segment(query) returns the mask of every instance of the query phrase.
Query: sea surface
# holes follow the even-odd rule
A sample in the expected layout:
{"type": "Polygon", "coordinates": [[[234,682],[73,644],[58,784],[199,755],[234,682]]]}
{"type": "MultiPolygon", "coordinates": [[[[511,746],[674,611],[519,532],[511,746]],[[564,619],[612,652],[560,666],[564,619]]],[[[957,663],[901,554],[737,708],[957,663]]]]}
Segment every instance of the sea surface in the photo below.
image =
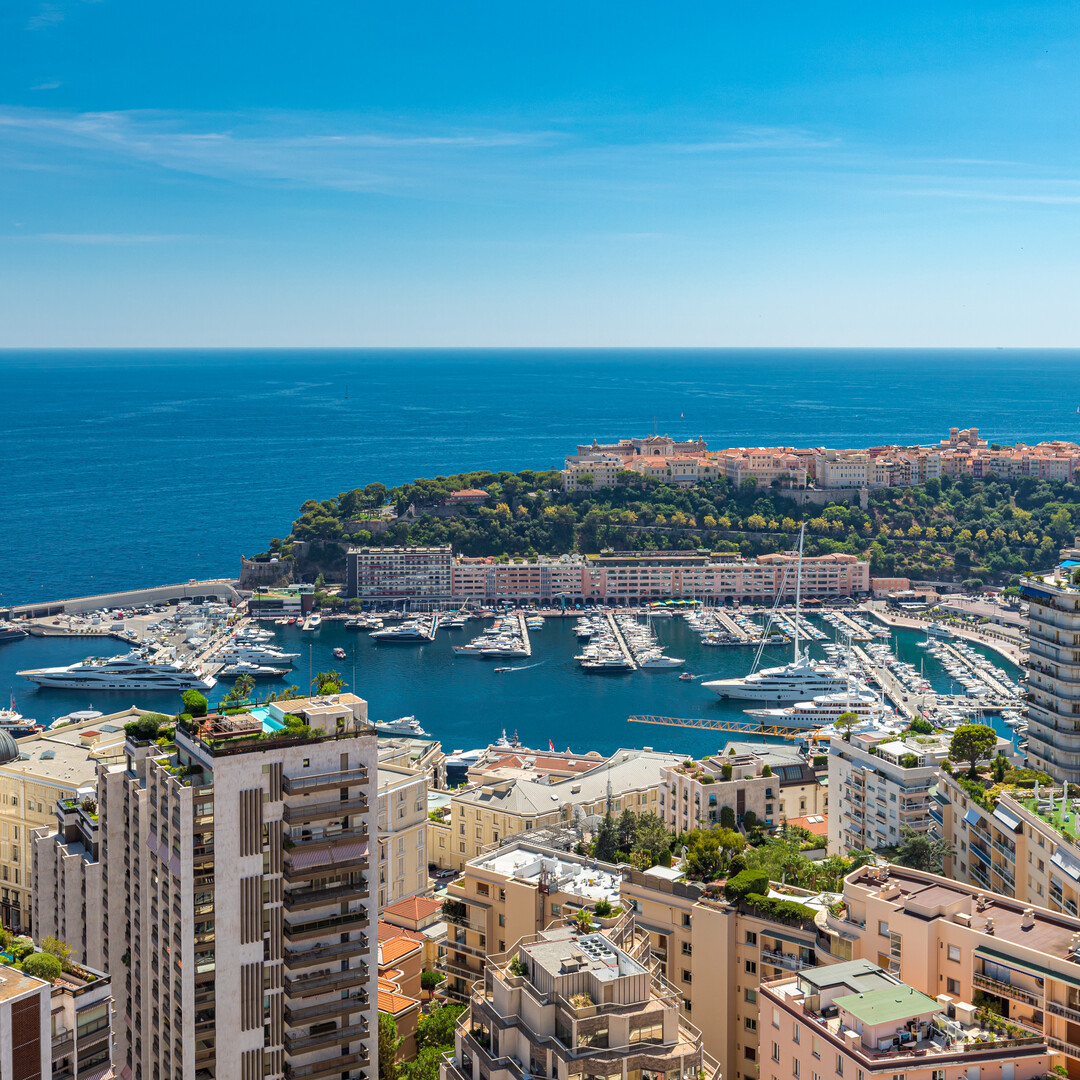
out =
{"type": "MultiPolygon", "coordinates": [[[[642,670],[631,673],[586,673],[573,658],[582,645],[573,633],[573,619],[550,618],[531,638],[534,653],[530,659],[489,661],[455,654],[451,646],[465,643],[487,625],[473,620],[462,630],[440,629],[432,643],[379,645],[365,633],[346,630],[341,622],[324,622],[316,632],[273,626],[277,642],[300,654],[290,678],[258,683],[259,695],[294,684],[306,689],[314,672],[336,670],[369,704],[371,719],[381,722],[412,714],[447,751],[487,745],[505,731],[528,747],[544,749],[550,742],[559,750],[612,752],[620,748],[647,746],[696,755],[718,751],[730,739],[755,739],[754,734],[733,735],[628,721],[631,716],[643,715],[747,721],[741,709],[753,704],[720,700],[699,681],[683,682],[674,670],[642,670]],[[332,657],[335,646],[346,649],[344,662],[332,657]]],[[[172,714],[179,710],[179,695],[39,689],[14,674],[18,669],[75,662],[92,650],[99,655],[125,651],[121,642],[27,638],[0,646],[0,690],[12,688],[18,711],[45,724],[74,710],[92,708],[108,714],[135,705],[172,714]]],[[[684,670],[705,677],[732,677],[750,671],[755,649],[744,647],[706,647],[681,617],[654,621],[654,630],[668,654],[686,660],[684,670]]],[[[893,632],[893,644],[900,657],[922,669],[936,691],[962,693],[939,662],[916,645],[925,636],[912,630],[893,632]]],[[[792,645],[765,650],[762,666],[790,661],[792,645]]],[[[985,653],[1015,680],[1019,670],[992,652],[985,653]]],[[[215,703],[230,687],[227,679],[209,697],[215,703]]],[[[811,620],[831,637],[835,631],[820,619],[811,620]]],[[[819,645],[810,644],[811,655],[825,656],[819,645]]],[[[1009,729],[996,722],[1001,735],[1011,736],[1009,729]]]]}
{"type": "Polygon", "coordinates": [[[953,426],[976,426],[992,441],[1080,438],[1080,351],[1003,350],[561,350],[0,351],[2,422],[0,605],[238,573],[240,556],[266,550],[270,537],[285,537],[301,503],[379,480],[391,484],[470,469],[556,468],[577,443],[658,432],[706,439],[712,447],[777,444],[845,447],[938,440],[953,426]]]}

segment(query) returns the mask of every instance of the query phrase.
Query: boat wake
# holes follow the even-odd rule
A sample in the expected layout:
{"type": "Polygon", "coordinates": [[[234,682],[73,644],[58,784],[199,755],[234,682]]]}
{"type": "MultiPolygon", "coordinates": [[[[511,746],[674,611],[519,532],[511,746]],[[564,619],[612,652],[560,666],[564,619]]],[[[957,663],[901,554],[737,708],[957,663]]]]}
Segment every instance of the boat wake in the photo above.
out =
{"type": "Polygon", "coordinates": [[[528,665],[512,667],[508,667],[504,670],[511,672],[522,671],[541,666],[547,661],[541,661],[536,663],[528,665]]]}

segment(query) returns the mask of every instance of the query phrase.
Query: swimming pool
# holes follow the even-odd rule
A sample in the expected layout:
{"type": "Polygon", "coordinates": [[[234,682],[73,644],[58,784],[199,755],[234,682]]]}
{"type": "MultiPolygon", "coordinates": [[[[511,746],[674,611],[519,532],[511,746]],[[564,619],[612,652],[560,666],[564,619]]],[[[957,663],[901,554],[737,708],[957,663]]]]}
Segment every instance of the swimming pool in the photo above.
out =
{"type": "Polygon", "coordinates": [[[286,726],[271,715],[269,708],[265,707],[259,707],[248,710],[249,714],[257,719],[261,722],[264,733],[270,733],[282,730],[286,726]]]}

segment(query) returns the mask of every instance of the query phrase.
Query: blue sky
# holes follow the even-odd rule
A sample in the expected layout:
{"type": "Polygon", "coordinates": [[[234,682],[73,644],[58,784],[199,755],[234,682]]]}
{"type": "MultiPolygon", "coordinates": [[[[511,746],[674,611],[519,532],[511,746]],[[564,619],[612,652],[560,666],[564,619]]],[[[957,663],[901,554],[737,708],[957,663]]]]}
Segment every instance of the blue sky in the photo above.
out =
{"type": "Polygon", "coordinates": [[[521,3],[245,3],[8,0],[0,9],[0,346],[249,345],[1078,345],[1080,322],[1080,6],[1073,3],[521,3]]]}

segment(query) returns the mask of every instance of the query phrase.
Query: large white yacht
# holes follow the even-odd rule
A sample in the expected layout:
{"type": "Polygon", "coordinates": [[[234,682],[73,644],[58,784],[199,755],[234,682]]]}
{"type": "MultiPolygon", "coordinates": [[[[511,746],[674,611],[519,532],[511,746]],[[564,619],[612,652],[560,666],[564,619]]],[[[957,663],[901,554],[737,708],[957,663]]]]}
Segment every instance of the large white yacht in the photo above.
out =
{"type": "Polygon", "coordinates": [[[284,651],[275,647],[258,644],[235,643],[226,645],[213,655],[212,662],[233,664],[240,663],[286,666],[292,666],[292,662],[299,657],[299,653],[284,651]]]}
{"type": "Polygon", "coordinates": [[[417,643],[430,640],[428,633],[424,630],[420,623],[415,621],[403,622],[398,625],[376,630],[370,633],[369,637],[380,643],[417,643]]]}
{"type": "MultiPolygon", "coordinates": [[[[764,702],[804,702],[820,695],[837,693],[847,689],[848,679],[847,675],[831,665],[812,660],[809,656],[800,654],[800,608],[804,525],[800,531],[795,583],[794,654],[792,663],[776,667],[757,670],[763,646],[759,646],[751,672],[743,677],[706,682],[702,684],[722,698],[728,698],[764,702]]],[[[773,615],[779,606],[787,580],[786,568],[763,636],[767,636],[773,615]]]]}
{"type": "Polygon", "coordinates": [[[74,689],[173,691],[190,689],[211,690],[216,684],[216,679],[204,673],[200,667],[189,668],[182,664],[166,660],[148,660],[133,652],[122,656],[98,658],[92,657],[71,666],[24,670],[16,674],[43,687],[74,689]]]}
{"type": "Polygon", "coordinates": [[[884,719],[893,715],[892,711],[880,701],[878,697],[868,691],[848,689],[840,692],[819,695],[811,700],[798,702],[786,708],[760,709],[746,709],[746,714],[778,727],[798,729],[813,729],[833,724],[841,714],[852,713],[861,721],[872,719],[884,719]]]}
{"type": "Polygon", "coordinates": [[[421,738],[430,738],[429,734],[423,729],[415,716],[405,716],[393,721],[373,724],[378,735],[387,736],[403,736],[421,738]]]}

